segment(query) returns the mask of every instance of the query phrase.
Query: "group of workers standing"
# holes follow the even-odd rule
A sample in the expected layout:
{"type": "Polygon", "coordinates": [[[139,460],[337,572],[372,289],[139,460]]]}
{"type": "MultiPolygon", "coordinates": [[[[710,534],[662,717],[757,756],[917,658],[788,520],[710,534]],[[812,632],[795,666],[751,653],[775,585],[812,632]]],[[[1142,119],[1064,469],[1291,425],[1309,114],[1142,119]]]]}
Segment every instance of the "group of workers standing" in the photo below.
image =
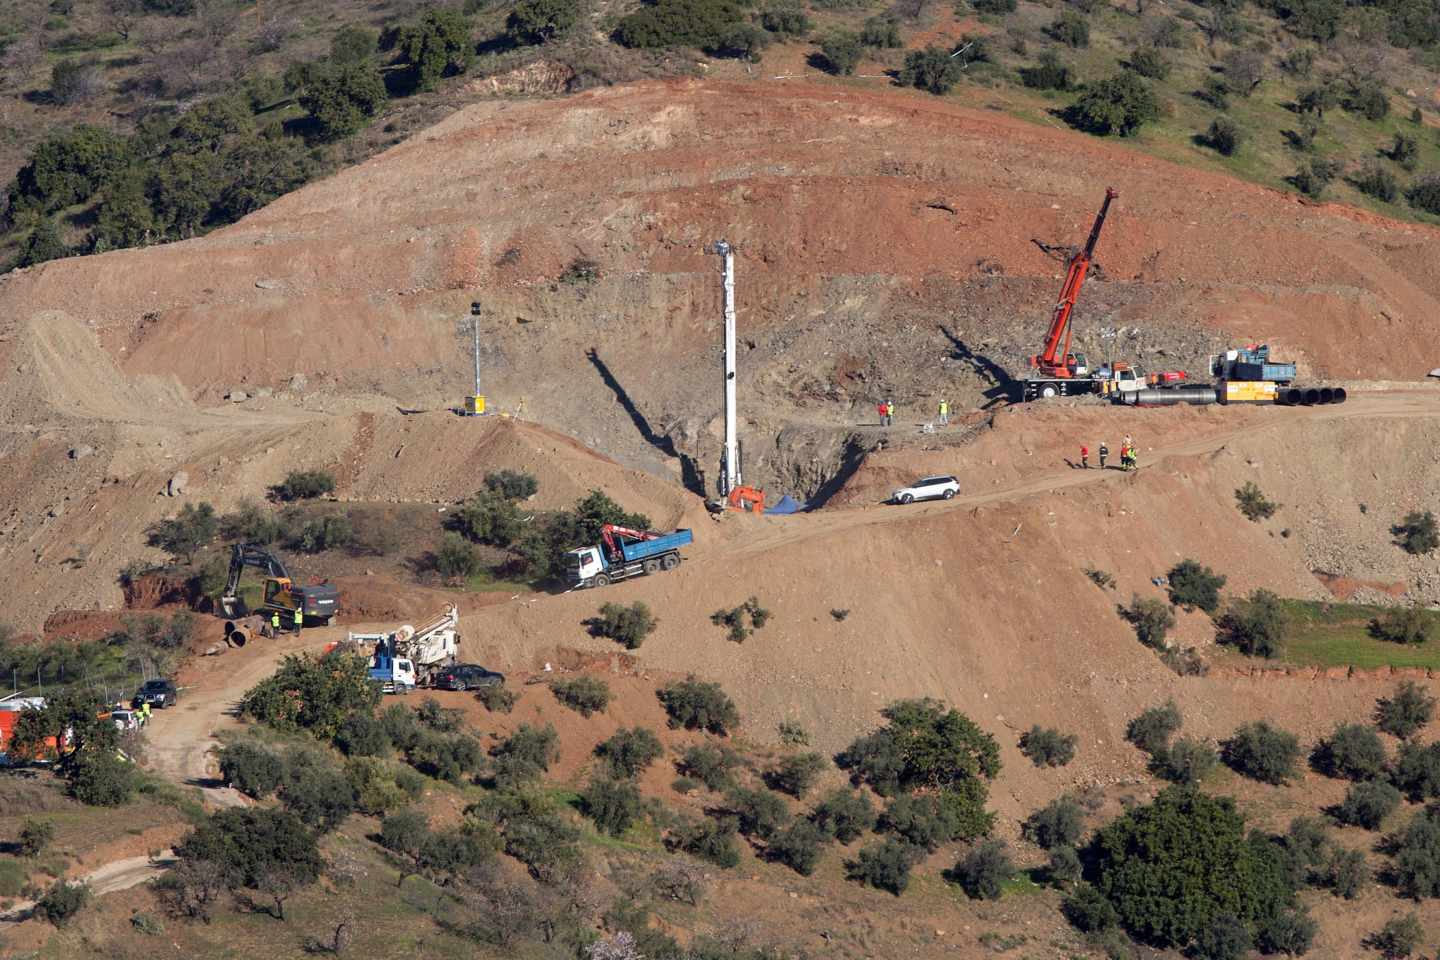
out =
{"type": "MultiPolygon", "coordinates": [[[[1120,450],[1120,469],[1127,471],[1137,468],[1136,450],[1133,440],[1130,435],[1125,435],[1120,450]]],[[[1106,469],[1109,455],[1109,449],[1106,441],[1101,441],[1098,448],[1099,469],[1106,469]]],[[[1080,449],[1080,468],[1089,470],[1089,447],[1083,444],[1080,449]]]]}
{"type": "Polygon", "coordinates": [[[279,610],[272,611],[270,623],[275,636],[279,636],[283,628],[288,625],[293,632],[298,635],[301,631],[303,624],[303,611],[298,608],[293,611],[293,617],[283,617],[279,610]],[[287,619],[291,622],[286,623],[287,619]]]}
{"type": "MultiPolygon", "coordinates": [[[[880,419],[880,425],[886,427],[893,425],[893,418],[895,411],[895,405],[892,399],[886,399],[877,404],[876,408],[880,419]]],[[[937,421],[939,425],[945,426],[949,425],[950,411],[950,406],[947,399],[942,398],[937,404],[937,421]]]]}

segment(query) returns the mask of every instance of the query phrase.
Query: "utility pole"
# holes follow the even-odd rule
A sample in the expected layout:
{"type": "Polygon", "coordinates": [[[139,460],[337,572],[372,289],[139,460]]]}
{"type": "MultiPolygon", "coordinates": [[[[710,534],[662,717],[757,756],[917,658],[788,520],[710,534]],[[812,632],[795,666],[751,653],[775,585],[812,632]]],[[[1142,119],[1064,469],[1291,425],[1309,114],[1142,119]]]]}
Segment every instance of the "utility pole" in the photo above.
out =
{"type": "Polygon", "coordinates": [[[723,257],[724,331],[724,378],[725,432],[720,491],[722,497],[727,497],[731,490],[742,484],[737,424],[736,371],[736,321],[734,255],[733,248],[723,239],[715,243],[715,251],[723,257]]]}
{"type": "Polygon", "coordinates": [[[470,311],[473,343],[474,377],[474,389],[472,394],[466,398],[465,411],[467,415],[476,416],[485,414],[485,398],[481,393],[480,352],[479,324],[482,312],[481,302],[472,302],[470,311]]]}

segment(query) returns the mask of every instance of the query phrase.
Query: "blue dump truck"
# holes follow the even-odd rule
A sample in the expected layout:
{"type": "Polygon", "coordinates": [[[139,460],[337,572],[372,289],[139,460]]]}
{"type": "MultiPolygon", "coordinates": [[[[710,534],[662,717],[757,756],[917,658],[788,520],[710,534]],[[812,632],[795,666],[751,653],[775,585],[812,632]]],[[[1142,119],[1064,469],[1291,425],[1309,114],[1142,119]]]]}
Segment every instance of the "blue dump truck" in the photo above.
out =
{"type": "Polygon", "coordinates": [[[666,535],[652,531],[638,531],[607,524],[601,530],[602,543],[569,551],[567,555],[567,577],[572,587],[598,587],[639,575],[672,570],[681,563],[680,548],[694,542],[690,529],[679,529],[666,535]]]}

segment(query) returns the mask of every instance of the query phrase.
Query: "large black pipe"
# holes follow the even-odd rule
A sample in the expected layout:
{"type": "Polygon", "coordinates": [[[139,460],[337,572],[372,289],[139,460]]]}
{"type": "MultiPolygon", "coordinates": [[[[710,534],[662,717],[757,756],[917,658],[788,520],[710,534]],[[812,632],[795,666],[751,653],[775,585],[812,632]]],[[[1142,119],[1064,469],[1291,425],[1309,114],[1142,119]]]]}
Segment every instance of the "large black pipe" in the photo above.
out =
{"type": "Polygon", "coordinates": [[[1217,402],[1215,387],[1205,386],[1186,387],[1157,389],[1145,389],[1125,395],[1126,402],[1141,406],[1186,404],[1197,405],[1212,404],[1217,402]]]}
{"type": "Polygon", "coordinates": [[[1318,389],[1314,388],[1308,388],[1303,391],[1303,396],[1302,403],[1306,405],[1313,405],[1320,402],[1320,393],[1318,389]]]}
{"type": "Polygon", "coordinates": [[[1319,390],[1321,404],[1328,404],[1333,402],[1333,390],[1328,387],[1321,387],[1319,390]]]}
{"type": "Polygon", "coordinates": [[[1332,402],[1337,404],[1345,402],[1347,398],[1347,391],[1342,387],[1335,387],[1333,390],[1332,402]]]}

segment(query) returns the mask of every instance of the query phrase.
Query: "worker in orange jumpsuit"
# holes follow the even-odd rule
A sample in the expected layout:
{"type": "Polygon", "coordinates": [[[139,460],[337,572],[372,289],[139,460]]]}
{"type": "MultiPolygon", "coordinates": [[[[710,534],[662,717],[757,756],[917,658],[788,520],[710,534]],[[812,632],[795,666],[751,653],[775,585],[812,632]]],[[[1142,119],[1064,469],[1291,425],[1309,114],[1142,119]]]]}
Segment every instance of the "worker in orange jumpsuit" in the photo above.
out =
{"type": "Polygon", "coordinates": [[[1081,467],[1084,469],[1089,469],[1089,465],[1088,461],[1089,453],[1088,446],[1082,445],[1080,451],[1081,467]]]}

